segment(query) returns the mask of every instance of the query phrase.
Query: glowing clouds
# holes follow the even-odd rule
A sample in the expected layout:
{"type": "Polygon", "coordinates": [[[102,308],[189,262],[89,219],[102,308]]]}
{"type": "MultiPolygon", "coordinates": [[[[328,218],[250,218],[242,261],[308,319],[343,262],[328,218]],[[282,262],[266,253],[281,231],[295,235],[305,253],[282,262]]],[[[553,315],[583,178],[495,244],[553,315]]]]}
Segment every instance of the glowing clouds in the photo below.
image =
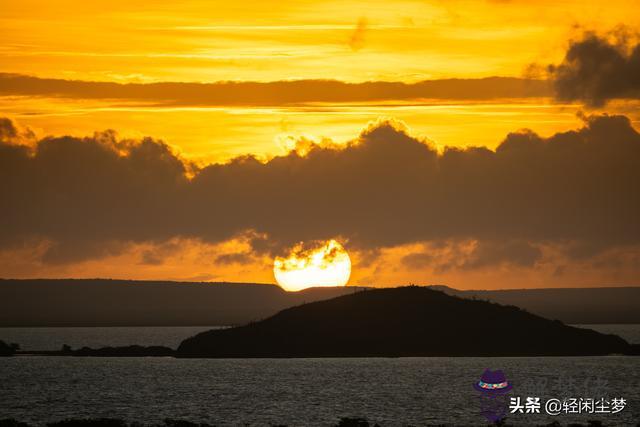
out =
{"type": "Polygon", "coordinates": [[[341,244],[334,240],[324,241],[310,248],[301,243],[295,246],[286,257],[276,257],[274,264],[274,276],[279,285],[288,291],[297,291],[311,287],[322,287],[345,286],[349,279],[351,271],[351,262],[348,254],[341,244]]]}

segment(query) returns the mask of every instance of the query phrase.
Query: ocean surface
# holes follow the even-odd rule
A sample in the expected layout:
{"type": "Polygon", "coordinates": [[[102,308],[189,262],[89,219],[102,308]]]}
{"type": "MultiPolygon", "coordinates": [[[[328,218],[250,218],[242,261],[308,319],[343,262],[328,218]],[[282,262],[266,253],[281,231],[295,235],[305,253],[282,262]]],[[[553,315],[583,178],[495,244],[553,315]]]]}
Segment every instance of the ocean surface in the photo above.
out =
{"type": "MultiPolygon", "coordinates": [[[[416,358],[236,359],[116,358],[92,358],[22,356],[0,359],[0,419],[12,418],[36,424],[73,417],[112,417],[147,423],[160,422],[167,417],[219,425],[263,425],[286,424],[292,426],[335,425],[341,417],[361,417],[384,426],[445,424],[450,425],[486,425],[479,411],[484,398],[472,388],[486,368],[502,369],[513,384],[508,397],[540,397],[543,404],[549,399],[580,398],[624,398],[627,403],[620,413],[546,415],[543,406],[540,414],[511,414],[507,419],[511,425],[545,424],[556,420],[562,424],[600,420],[605,425],[636,425],[640,420],[640,358],[620,356],[594,357],[416,358]]],[[[157,344],[175,347],[180,340],[209,327],[196,328],[0,328],[0,339],[19,343],[28,349],[58,349],[64,342],[72,346],[91,345],[157,344]]],[[[640,326],[623,328],[634,337],[640,326]]],[[[616,329],[620,325],[599,326],[616,329]]]]}

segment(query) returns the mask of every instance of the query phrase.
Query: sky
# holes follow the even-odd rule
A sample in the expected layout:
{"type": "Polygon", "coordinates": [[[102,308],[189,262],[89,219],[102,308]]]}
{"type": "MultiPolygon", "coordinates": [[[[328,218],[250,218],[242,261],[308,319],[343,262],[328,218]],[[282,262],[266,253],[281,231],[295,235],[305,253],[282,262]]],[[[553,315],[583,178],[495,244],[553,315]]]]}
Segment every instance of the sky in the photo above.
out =
{"type": "Polygon", "coordinates": [[[339,240],[351,256],[351,285],[443,284],[462,289],[638,285],[640,269],[640,202],[636,187],[640,172],[640,51],[636,29],[640,23],[640,1],[497,1],[335,1],[225,2],[197,0],[175,1],[0,1],[0,185],[4,215],[0,231],[0,278],[95,277],[274,283],[273,260],[299,245],[339,240]]]}

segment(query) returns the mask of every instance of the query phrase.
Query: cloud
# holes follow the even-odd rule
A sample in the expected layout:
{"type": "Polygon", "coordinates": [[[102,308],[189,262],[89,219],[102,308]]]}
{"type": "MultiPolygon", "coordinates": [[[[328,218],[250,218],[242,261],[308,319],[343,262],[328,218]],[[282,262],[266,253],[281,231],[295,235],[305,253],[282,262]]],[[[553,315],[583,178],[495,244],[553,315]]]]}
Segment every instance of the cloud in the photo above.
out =
{"type": "Polygon", "coordinates": [[[10,141],[18,136],[18,132],[17,128],[11,120],[7,118],[0,118],[0,141],[10,141]]]}
{"type": "MultiPolygon", "coordinates": [[[[170,242],[174,239],[191,239],[214,245],[243,235],[256,255],[282,255],[297,243],[338,238],[350,250],[373,254],[381,249],[416,243],[438,244],[443,241],[458,245],[474,242],[466,251],[464,261],[451,264],[452,269],[478,269],[493,265],[535,266],[541,257],[539,247],[556,245],[568,259],[585,259],[608,251],[640,245],[640,196],[636,188],[640,178],[640,136],[625,116],[586,116],[584,127],[544,138],[529,130],[510,133],[495,151],[479,147],[465,149],[447,148],[441,153],[394,122],[383,121],[370,125],[355,140],[340,148],[330,144],[309,147],[303,155],[295,151],[263,163],[248,155],[229,162],[194,168],[161,141],[149,138],[136,141],[118,139],[114,132],[99,133],[87,138],[49,137],[39,140],[34,148],[0,143],[0,198],[3,202],[3,220],[0,226],[0,249],[17,247],[31,241],[49,242],[41,261],[52,265],[107,256],[130,244],[170,242]]],[[[406,261],[415,265],[429,262],[428,256],[406,261]]],[[[145,262],[157,262],[159,253],[150,253],[145,262]]],[[[229,256],[217,261],[242,261],[229,256]]]]}
{"type": "Polygon", "coordinates": [[[640,44],[634,44],[630,42],[628,36],[618,34],[617,40],[611,41],[611,37],[600,36],[594,33],[586,33],[581,40],[571,42],[564,59],[560,65],[549,67],[557,97],[562,100],[575,101],[582,101],[593,107],[603,106],[608,100],[619,98],[629,98],[636,99],[640,98],[640,44]]]}
{"type": "Polygon", "coordinates": [[[512,240],[504,242],[498,242],[484,241],[480,242],[474,250],[470,259],[466,261],[462,267],[469,269],[474,269],[503,264],[507,264],[524,267],[531,267],[542,258],[542,251],[538,248],[525,241],[512,240]]]}
{"type": "Polygon", "coordinates": [[[140,264],[147,265],[162,265],[168,257],[174,256],[180,252],[181,245],[188,244],[188,242],[179,241],[178,239],[174,239],[154,245],[153,246],[141,252],[140,260],[140,264]]]}
{"type": "Polygon", "coordinates": [[[543,80],[503,77],[491,77],[479,79],[445,79],[410,83],[377,81],[358,83],[349,83],[333,80],[308,80],[265,82],[180,83],[170,82],[141,84],[137,83],[124,84],[108,82],[95,82],[40,78],[14,74],[0,73],[0,96],[43,96],[60,98],[120,100],[168,105],[220,106],[225,105],[289,105],[324,102],[357,102],[398,101],[430,99],[479,100],[507,98],[521,98],[551,96],[549,83],[543,80]]]}
{"type": "Polygon", "coordinates": [[[215,258],[215,263],[220,265],[241,264],[241,265],[248,264],[256,260],[251,253],[247,252],[238,252],[236,253],[231,253],[219,255],[215,258]]]}
{"type": "Polygon", "coordinates": [[[11,120],[7,118],[0,117],[0,144],[2,143],[9,144],[14,143],[18,143],[22,141],[30,140],[35,138],[35,134],[31,129],[27,128],[19,127],[11,120]]]}
{"type": "Polygon", "coordinates": [[[366,18],[361,17],[358,21],[354,30],[350,37],[349,41],[349,45],[353,51],[357,51],[361,50],[364,46],[365,42],[365,34],[367,31],[368,26],[368,22],[366,18]]]}
{"type": "Polygon", "coordinates": [[[526,241],[507,239],[498,241],[492,240],[469,241],[465,240],[432,242],[419,251],[416,251],[402,257],[401,262],[404,267],[414,270],[422,270],[430,268],[437,272],[445,272],[453,270],[476,270],[488,267],[504,266],[529,268],[535,266],[543,257],[542,250],[526,241]]]}
{"type": "Polygon", "coordinates": [[[33,151],[24,146],[0,144],[0,178],[5,185],[0,186],[0,197],[7,208],[5,213],[6,223],[1,227],[0,246],[8,245],[32,236],[49,240],[53,242],[43,257],[43,261],[53,263],[66,263],[81,259],[103,256],[118,250],[122,242],[163,241],[179,234],[163,229],[168,221],[176,222],[182,213],[168,204],[182,202],[180,193],[188,183],[186,175],[189,165],[173,155],[168,147],[160,141],[145,139],[137,142],[116,140],[114,134],[109,132],[82,139],[69,137],[45,138],[39,141],[33,151]]]}

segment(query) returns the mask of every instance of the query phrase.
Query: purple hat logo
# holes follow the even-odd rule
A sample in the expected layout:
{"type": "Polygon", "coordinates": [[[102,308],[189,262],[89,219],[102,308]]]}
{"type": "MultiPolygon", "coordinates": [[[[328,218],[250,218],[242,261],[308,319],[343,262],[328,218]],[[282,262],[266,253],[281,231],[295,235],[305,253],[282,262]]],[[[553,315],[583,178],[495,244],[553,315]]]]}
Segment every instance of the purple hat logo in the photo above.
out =
{"type": "Polygon", "coordinates": [[[491,371],[490,369],[486,369],[482,375],[480,380],[472,385],[478,391],[491,393],[494,394],[500,394],[505,393],[512,389],[512,384],[506,380],[506,378],[502,370],[491,371]]]}
{"type": "Polygon", "coordinates": [[[507,411],[506,397],[506,393],[512,389],[512,384],[506,378],[502,370],[491,371],[490,369],[486,369],[479,380],[473,383],[473,388],[481,392],[478,396],[480,400],[480,412],[489,422],[497,422],[505,416],[507,411]]]}

